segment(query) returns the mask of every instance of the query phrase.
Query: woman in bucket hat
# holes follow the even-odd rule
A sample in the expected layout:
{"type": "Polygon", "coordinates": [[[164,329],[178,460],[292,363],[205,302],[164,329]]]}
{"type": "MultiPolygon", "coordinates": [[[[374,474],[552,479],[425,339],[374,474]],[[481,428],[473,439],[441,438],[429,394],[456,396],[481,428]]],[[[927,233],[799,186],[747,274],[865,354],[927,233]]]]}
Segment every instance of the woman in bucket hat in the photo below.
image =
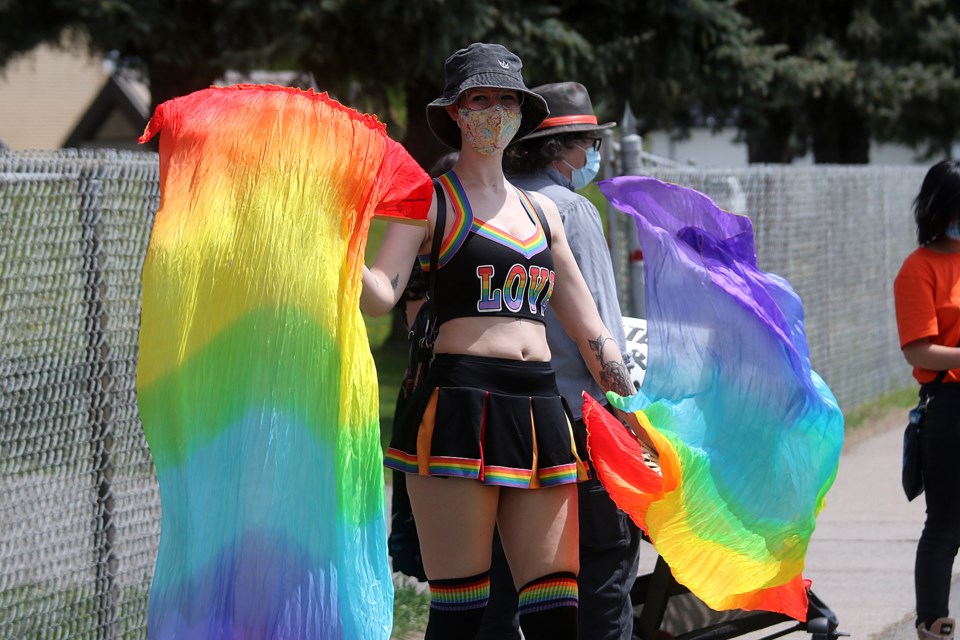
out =
{"type": "Polygon", "coordinates": [[[411,397],[406,414],[397,424],[386,457],[386,466],[405,472],[432,597],[426,639],[475,638],[487,603],[493,531],[498,527],[519,595],[520,626],[527,640],[577,638],[578,547],[576,483],[588,477],[584,452],[576,447],[569,408],[557,389],[543,316],[548,302],[577,344],[601,388],[625,395],[634,392],[617,343],[603,324],[568,245],[557,208],[549,199],[517,190],[503,177],[502,160],[504,147],[535,130],[548,114],[546,102],[523,84],[521,59],[500,45],[476,43],[451,55],[445,63],[446,86],[442,96],[427,106],[428,121],[437,138],[461,152],[454,168],[438,180],[446,196],[445,228],[435,229],[437,201],[431,207],[427,228],[391,224],[373,266],[364,269],[361,309],[374,316],[388,312],[395,304],[409,274],[409,265],[416,255],[427,270],[433,234],[443,234],[433,302],[439,326],[431,368],[411,397]]]}
{"type": "MultiPolygon", "coordinates": [[[[547,197],[557,205],[568,242],[601,316],[622,351],[626,345],[613,268],[599,213],[591,201],[574,191],[592,182],[599,168],[601,132],[614,127],[615,123],[598,123],[587,88],[576,82],[558,82],[532,88],[547,101],[551,113],[534,131],[505,150],[504,162],[508,177],[514,185],[547,197]]],[[[633,615],[630,593],[635,578],[641,533],[628,516],[618,509],[598,480],[592,478],[578,486],[580,535],[579,612],[580,640],[628,640],[632,637],[633,615]]],[[[573,410],[575,436],[579,445],[584,447],[586,436],[579,399],[583,390],[604,403],[602,391],[592,379],[575,343],[566,333],[556,315],[548,310],[546,317],[547,337],[560,391],[573,410]]]]}

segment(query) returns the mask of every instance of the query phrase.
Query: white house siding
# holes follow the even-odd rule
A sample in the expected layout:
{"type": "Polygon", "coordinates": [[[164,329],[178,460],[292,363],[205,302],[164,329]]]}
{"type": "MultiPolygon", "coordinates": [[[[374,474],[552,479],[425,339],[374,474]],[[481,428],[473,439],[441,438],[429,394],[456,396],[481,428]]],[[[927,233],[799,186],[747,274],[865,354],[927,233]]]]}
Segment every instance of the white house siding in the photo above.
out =
{"type": "MultiPolygon", "coordinates": [[[[682,163],[691,163],[700,167],[735,168],[748,166],[748,155],[746,143],[736,141],[737,131],[732,128],[725,128],[715,133],[708,127],[691,128],[689,137],[679,140],[673,139],[670,133],[662,131],[651,132],[644,137],[644,148],[651,153],[682,163]]],[[[932,161],[916,159],[917,153],[912,149],[903,145],[884,143],[872,143],[870,151],[870,165],[926,165],[932,161]]],[[[813,165],[813,157],[810,153],[794,160],[794,165],[813,165]]]]}
{"type": "Polygon", "coordinates": [[[11,149],[18,150],[59,148],[76,125],[104,84],[108,76],[102,61],[91,57],[81,49],[58,49],[42,44],[29,53],[15,59],[0,71],[0,140],[11,149]]]}

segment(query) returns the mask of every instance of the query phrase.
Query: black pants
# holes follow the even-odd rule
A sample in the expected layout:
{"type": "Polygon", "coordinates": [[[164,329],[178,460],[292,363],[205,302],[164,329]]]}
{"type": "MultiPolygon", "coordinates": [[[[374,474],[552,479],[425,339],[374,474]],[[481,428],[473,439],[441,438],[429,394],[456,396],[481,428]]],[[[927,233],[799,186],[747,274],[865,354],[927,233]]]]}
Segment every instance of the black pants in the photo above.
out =
{"type": "Polygon", "coordinates": [[[926,521],[917,549],[915,569],[915,580],[917,607],[917,623],[929,625],[938,618],[948,616],[948,605],[953,564],[960,544],[960,383],[941,384],[928,406],[922,439],[922,459],[926,504],[926,521]]]}
{"type": "MultiPolygon", "coordinates": [[[[633,624],[633,613],[629,594],[636,576],[641,532],[628,516],[618,509],[598,480],[593,478],[578,485],[580,552],[578,627],[580,640],[631,640],[633,624]]],[[[517,593],[498,537],[495,539],[490,577],[491,581],[490,597],[477,640],[514,640],[518,638],[517,593]]],[[[580,441],[586,437],[582,420],[576,420],[573,426],[579,449],[586,450],[580,441]]]]}

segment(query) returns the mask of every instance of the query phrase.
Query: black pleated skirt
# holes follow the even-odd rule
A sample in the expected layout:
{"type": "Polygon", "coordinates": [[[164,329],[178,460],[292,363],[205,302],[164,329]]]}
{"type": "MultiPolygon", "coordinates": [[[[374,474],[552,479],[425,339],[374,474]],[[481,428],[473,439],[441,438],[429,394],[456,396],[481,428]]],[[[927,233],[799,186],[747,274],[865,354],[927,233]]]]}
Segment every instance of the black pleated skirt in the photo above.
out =
{"type": "Polygon", "coordinates": [[[585,452],[578,451],[574,438],[570,411],[558,390],[550,362],[534,362],[468,355],[438,354],[420,386],[415,390],[402,415],[396,417],[393,436],[385,458],[385,466],[407,473],[474,479],[485,484],[518,488],[538,488],[578,482],[588,478],[585,452]]]}

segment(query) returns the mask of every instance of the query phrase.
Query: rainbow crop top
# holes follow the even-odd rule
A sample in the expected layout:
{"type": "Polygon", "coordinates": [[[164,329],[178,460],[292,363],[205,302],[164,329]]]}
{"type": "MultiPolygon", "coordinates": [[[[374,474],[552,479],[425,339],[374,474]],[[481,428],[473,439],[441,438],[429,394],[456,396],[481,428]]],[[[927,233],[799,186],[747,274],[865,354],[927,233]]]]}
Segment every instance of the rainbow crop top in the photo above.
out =
{"type": "MultiPolygon", "coordinates": [[[[522,205],[536,228],[527,239],[518,239],[490,224],[475,218],[464,190],[453,171],[438,178],[452,204],[454,217],[452,230],[442,241],[435,284],[436,295],[435,306],[438,325],[454,318],[491,316],[521,318],[543,322],[545,309],[553,291],[555,276],[553,259],[550,249],[550,230],[547,222],[537,210],[529,194],[517,188],[522,205]]],[[[419,260],[424,271],[430,270],[430,255],[420,255],[419,260]]]]}

